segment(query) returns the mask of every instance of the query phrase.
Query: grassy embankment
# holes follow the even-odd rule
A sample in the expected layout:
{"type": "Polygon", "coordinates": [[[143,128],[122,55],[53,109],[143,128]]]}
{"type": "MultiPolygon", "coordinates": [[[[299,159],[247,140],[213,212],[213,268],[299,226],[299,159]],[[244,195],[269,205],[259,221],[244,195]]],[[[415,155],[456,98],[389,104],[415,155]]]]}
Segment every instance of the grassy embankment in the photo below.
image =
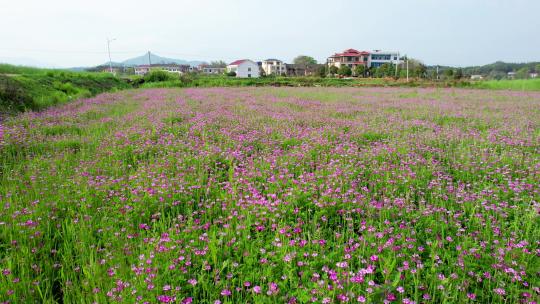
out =
{"type": "Polygon", "coordinates": [[[11,65],[0,64],[0,114],[6,114],[20,112],[28,110],[37,110],[83,97],[89,97],[103,92],[129,88],[129,84],[116,77],[107,74],[95,73],[74,72],[13,66],[11,65]]]}

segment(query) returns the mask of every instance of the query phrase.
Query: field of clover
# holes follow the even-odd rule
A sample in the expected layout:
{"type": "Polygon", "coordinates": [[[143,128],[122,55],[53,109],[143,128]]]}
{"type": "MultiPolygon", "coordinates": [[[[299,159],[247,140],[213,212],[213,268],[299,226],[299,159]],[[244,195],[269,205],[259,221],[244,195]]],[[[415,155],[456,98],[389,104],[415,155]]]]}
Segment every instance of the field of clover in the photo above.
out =
{"type": "Polygon", "coordinates": [[[0,134],[0,303],[467,303],[538,303],[540,286],[540,92],[523,92],[447,89],[380,88],[265,88],[211,88],[130,90],[77,101],[37,113],[26,113],[2,121],[0,134]]]}

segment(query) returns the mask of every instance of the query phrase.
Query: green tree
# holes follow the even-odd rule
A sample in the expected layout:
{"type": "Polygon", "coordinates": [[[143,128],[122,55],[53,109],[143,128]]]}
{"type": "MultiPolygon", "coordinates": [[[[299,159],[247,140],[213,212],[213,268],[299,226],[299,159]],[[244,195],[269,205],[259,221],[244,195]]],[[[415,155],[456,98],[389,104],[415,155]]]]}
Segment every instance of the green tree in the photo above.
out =
{"type": "Polygon", "coordinates": [[[317,75],[322,78],[326,77],[327,73],[327,67],[326,65],[322,65],[318,68],[317,73],[317,75]]]}
{"type": "Polygon", "coordinates": [[[329,69],[329,74],[334,75],[338,73],[338,68],[335,66],[331,66],[329,69]]]}
{"type": "Polygon", "coordinates": [[[317,61],[312,57],[304,55],[301,55],[294,58],[293,62],[294,64],[307,65],[313,65],[317,64],[317,61]]]}
{"type": "Polygon", "coordinates": [[[535,67],[535,71],[536,73],[540,73],[540,64],[537,64],[535,67]]]}
{"type": "Polygon", "coordinates": [[[352,75],[352,71],[350,67],[346,65],[341,65],[338,70],[338,74],[342,76],[350,76],[352,75]]]}
{"type": "Polygon", "coordinates": [[[525,79],[529,78],[529,68],[525,67],[521,68],[516,72],[516,78],[519,79],[525,79]]]}
{"type": "Polygon", "coordinates": [[[378,78],[387,77],[394,77],[395,75],[395,67],[391,64],[386,63],[376,68],[374,68],[373,75],[378,78]]]}
{"type": "Polygon", "coordinates": [[[421,78],[425,78],[426,76],[427,69],[425,65],[421,63],[420,63],[415,67],[414,72],[415,76],[421,78]]]}
{"type": "Polygon", "coordinates": [[[166,71],[158,70],[153,70],[145,76],[144,79],[147,82],[162,82],[167,81],[174,80],[178,78],[175,74],[170,73],[166,71]]]}
{"type": "Polygon", "coordinates": [[[454,79],[458,80],[462,78],[463,78],[463,71],[460,67],[459,70],[458,68],[454,74],[454,79]]]}
{"type": "Polygon", "coordinates": [[[372,67],[371,70],[371,74],[372,76],[377,78],[381,78],[383,74],[383,72],[381,68],[382,67],[372,67]]]}
{"type": "Polygon", "coordinates": [[[506,77],[507,74],[503,72],[499,71],[492,70],[488,75],[487,77],[490,79],[500,80],[506,77]]]}
{"type": "Polygon", "coordinates": [[[446,78],[452,78],[454,74],[454,70],[452,69],[448,69],[443,72],[445,73],[443,73],[446,78]]]}
{"type": "Polygon", "coordinates": [[[211,61],[210,64],[212,66],[223,68],[225,68],[227,65],[227,63],[222,60],[217,60],[219,61],[211,61]]]}
{"type": "Polygon", "coordinates": [[[366,68],[365,66],[360,64],[360,65],[355,66],[354,70],[354,74],[358,77],[365,77],[366,73],[366,68]]]}

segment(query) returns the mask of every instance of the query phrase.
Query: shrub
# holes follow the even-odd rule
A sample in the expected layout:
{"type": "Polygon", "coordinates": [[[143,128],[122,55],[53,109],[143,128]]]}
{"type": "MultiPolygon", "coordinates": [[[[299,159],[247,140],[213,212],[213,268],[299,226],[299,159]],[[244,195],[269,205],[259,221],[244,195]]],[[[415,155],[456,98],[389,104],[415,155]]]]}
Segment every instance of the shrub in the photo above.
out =
{"type": "Polygon", "coordinates": [[[147,82],[161,82],[174,80],[178,77],[176,77],[172,74],[168,72],[159,70],[156,70],[152,71],[144,77],[146,83],[147,82]]]}
{"type": "Polygon", "coordinates": [[[339,75],[344,76],[350,76],[352,75],[352,71],[350,67],[346,65],[341,65],[339,68],[338,73],[339,75]]]}
{"type": "Polygon", "coordinates": [[[32,109],[36,108],[33,100],[24,89],[22,85],[17,81],[9,77],[0,75],[0,112],[8,112],[23,111],[28,108],[32,109]]]}

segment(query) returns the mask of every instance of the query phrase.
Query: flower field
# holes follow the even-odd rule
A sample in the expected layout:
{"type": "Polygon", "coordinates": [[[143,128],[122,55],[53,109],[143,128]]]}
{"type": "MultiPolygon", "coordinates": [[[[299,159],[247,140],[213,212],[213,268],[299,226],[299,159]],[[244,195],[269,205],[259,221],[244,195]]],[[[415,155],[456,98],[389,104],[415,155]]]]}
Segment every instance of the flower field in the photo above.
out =
{"type": "Polygon", "coordinates": [[[449,89],[362,88],[195,88],[132,90],[81,100],[37,113],[27,113],[5,120],[0,128],[0,303],[439,303],[537,303],[540,293],[540,92],[489,91],[449,89]]]}

